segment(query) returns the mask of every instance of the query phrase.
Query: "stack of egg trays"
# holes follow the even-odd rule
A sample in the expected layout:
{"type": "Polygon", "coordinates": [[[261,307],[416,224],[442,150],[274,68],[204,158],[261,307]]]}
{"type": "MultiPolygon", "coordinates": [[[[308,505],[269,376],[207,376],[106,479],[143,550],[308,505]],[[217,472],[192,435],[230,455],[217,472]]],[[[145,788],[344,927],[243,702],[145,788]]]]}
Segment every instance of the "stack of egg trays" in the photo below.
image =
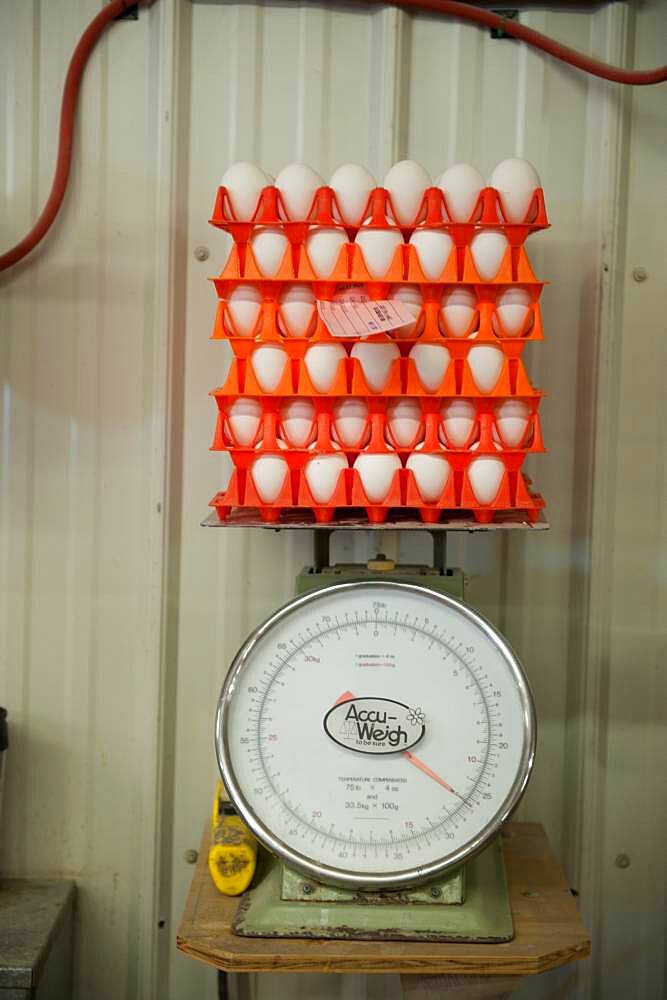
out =
{"type": "MultiPolygon", "coordinates": [[[[425,523],[436,523],[466,511],[479,523],[503,522],[503,515],[521,515],[532,524],[538,520],[545,502],[520,470],[527,454],[544,451],[538,409],[543,393],[531,385],[520,357],[526,342],[543,339],[539,298],[545,283],[536,279],[523,246],[529,234],[548,227],[542,188],[535,189],[523,223],[505,223],[498,191],[484,188],[468,222],[450,222],[445,195],[437,186],[427,189],[413,226],[397,227],[389,191],[377,187],[368,198],[364,228],[400,228],[405,242],[397,248],[387,273],[380,279],[368,273],[360,247],[353,241],[357,230],[341,224],[334,191],[324,186],[316,192],[306,220],[289,222],[277,187],[264,188],[251,222],[236,221],[227,189],[219,187],[210,224],[229,232],[235,242],[221,274],[213,280],[219,299],[212,339],[229,341],[234,355],[225,384],[211,392],[217,403],[218,415],[212,450],[228,451],[235,465],[228,487],[209,502],[223,522],[234,509],[254,509],[263,522],[278,523],[284,511],[311,511],[317,523],[331,523],[337,513],[364,511],[369,523],[383,523],[395,509],[410,510],[425,523]],[[279,298],[285,283],[309,283],[317,300],[332,300],[341,287],[363,284],[370,300],[383,300],[394,285],[419,285],[423,296],[423,325],[417,337],[396,339],[400,354],[381,393],[370,390],[357,359],[348,356],[355,338],[334,339],[318,315],[312,334],[306,338],[283,337],[278,325],[279,298]],[[387,406],[397,398],[415,398],[423,410],[423,432],[415,436],[421,451],[443,453],[453,470],[438,501],[425,502],[409,469],[398,469],[383,504],[371,503],[352,464],[362,450],[386,452],[392,441],[386,421],[387,406]],[[331,435],[332,410],[337,398],[364,397],[369,407],[370,440],[366,431],[357,449],[345,449],[350,467],[341,472],[336,489],[326,506],[315,503],[302,470],[309,457],[339,449],[331,435]],[[478,296],[478,314],[470,325],[479,329],[474,339],[447,336],[438,315],[444,289],[464,285],[478,296]],[[278,442],[281,406],[288,398],[310,398],[316,410],[314,440],[307,449],[295,449],[278,442]],[[240,283],[253,283],[264,298],[255,336],[235,337],[232,322],[225,319],[226,297],[240,283]],[[312,226],[345,228],[348,238],[330,275],[325,279],[315,273],[303,244],[312,226]],[[409,238],[416,228],[441,228],[455,245],[438,279],[426,279],[409,238]],[[533,301],[519,336],[496,335],[492,326],[497,293],[515,284],[529,291],[533,301]],[[319,341],[342,343],[347,350],[328,393],[317,392],[302,361],[308,345],[319,341]],[[468,440],[461,449],[444,445],[438,430],[441,406],[451,399],[466,399],[475,405],[478,417],[468,440]],[[256,444],[240,448],[231,435],[225,416],[230,401],[241,396],[259,400],[264,413],[256,444]],[[276,275],[267,279],[256,265],[249,242],[254,230],[266,226],[281,227],[290,242],[276,275]],[[441,385],[433,392],[423,387],[408,351],[416,342],[445,344],[452,358],[441,385]],[[259,453],[281,454],[291,469],[275,502],[266,505],[258,496],[249,469],[259,453]],[[478,274],[469,249],[473,236],[486,228],[504,232],[509,245],[495,278],[484,281],[478,274]],[[280,343],[291,358],[276,389],[264,393],[255,377],[250,360],[254,347],[263,342],[280,343]],[[508,398],[526,402],[531,413],[521,447],[506,448],[494,424],[494,407],[508,398]],[[506,469],[492,503],[478,503],[465,471],[472,460],[484,454],[502,459],[506,469]],[[486,343],[501,349],[506,358],[494,388],[485,394],[478,389],[465,358],[471,347],[486,343]]],[[[395,448],[404,466],[411,449],[395,448]]]]}

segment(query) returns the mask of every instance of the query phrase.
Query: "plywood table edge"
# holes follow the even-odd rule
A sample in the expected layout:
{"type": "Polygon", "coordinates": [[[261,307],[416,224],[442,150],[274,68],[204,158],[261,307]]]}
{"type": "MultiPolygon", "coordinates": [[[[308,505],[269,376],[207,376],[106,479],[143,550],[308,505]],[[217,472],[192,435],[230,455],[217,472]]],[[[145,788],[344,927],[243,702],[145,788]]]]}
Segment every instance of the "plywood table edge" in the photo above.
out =
{"type": "Polygon", "coordinates": [[[230,924],[239,902],[219,895],[212,885],[206,863],[210,831],[205,829],[198,862],[176,939],[177,949],[182,953],[221,970],[241,973],[278,972],[362,973],[492,975],[536,975],[568,963],[586,958],[591,952],[590,937],[582,923],[561,869],[550,850],[543,828],[535,823],[513,823],[506,827],[505,851],[516,937],[506,944],[476,944],[240,937],[231,932],[230,924]],[[212,903],[216,918],[203,919],[200,911],[212,903]],[[528,881],[517,876],[517,869],[531,868],[535,869],[528,881]],[[551,901],[540,896],[540,876],[544,881],[543,888],[553,897],[551,901]],[[538,889],[537,897],[522,895],[529,889],[538,889]]]}

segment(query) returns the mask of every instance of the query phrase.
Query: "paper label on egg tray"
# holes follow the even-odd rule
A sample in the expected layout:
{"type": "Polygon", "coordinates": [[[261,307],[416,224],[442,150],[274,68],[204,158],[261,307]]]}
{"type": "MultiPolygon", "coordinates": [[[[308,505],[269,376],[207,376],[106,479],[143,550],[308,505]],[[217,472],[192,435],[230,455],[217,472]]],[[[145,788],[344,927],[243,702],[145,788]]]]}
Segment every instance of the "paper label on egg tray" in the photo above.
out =
{"type": "Polygon", "coordinates": [[[333,336],[339,338],[362,338],[393,330],[414,322],[415,318],[406,306],[399,301],[381,300],[371,300],[357,292],[350,292],[343,298],[332,301],[317,301],[318,314],[333,336]]]}

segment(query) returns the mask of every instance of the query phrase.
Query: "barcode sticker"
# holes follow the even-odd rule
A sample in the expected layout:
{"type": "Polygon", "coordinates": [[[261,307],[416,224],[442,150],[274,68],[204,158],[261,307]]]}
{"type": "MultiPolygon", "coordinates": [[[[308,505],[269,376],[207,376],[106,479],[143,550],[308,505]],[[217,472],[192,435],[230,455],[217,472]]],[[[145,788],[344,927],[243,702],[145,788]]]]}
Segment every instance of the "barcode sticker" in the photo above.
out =
{"type": "Polygon", "coordinates": [[[356,293],[349,294],[334,301],[318,301],[317,306],[320,317],[334,337],[343,338],[367,337],[376,334],[396,329],[415,322],[415,318],[408,308],[401,301],[383,300],[371,300],[356,293]]]}

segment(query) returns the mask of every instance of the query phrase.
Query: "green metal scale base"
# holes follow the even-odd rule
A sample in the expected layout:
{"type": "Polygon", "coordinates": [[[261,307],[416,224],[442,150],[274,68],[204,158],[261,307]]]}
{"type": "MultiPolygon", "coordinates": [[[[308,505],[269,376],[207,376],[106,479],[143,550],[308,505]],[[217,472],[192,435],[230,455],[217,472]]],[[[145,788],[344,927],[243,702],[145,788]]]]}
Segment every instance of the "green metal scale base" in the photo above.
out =
{"type": "MultiPolygon", "coordinates": [[[[514,935],[501,838],[497,838],[491,845],[453,874],[413,890],[374,892],[346,890],[307,879],[261,848],[253,885],[242,897],[233,926],[234,932],[242,936],[347,939],[415,940],[469,942],[508,942],[514,935]]],[[[347,564],[329,565],[329,532],[316,532],[315,566],[304,568],[295,581],[297,595],[350,580],[369,579],[390,579],[422,585],[462,600],[464,595],[464,575],[460,569],[446,569],[443,535],[434,533],[434,566],[396,565],[381,554],[367,564],[347,564]]]]}
{"type": "Polygon", "coordinates": [[[280,937],[450,941],[478,943],[482,941],[505,942],[512,939],[514,932],[507,891],[502,845],[499,839],[466,865],[464,871],[411,892],[356,893],[307,881],[265,851],[261,852],[252,888],[244,894],[233,924],[233,931],[242,936],[280,937]]]}

